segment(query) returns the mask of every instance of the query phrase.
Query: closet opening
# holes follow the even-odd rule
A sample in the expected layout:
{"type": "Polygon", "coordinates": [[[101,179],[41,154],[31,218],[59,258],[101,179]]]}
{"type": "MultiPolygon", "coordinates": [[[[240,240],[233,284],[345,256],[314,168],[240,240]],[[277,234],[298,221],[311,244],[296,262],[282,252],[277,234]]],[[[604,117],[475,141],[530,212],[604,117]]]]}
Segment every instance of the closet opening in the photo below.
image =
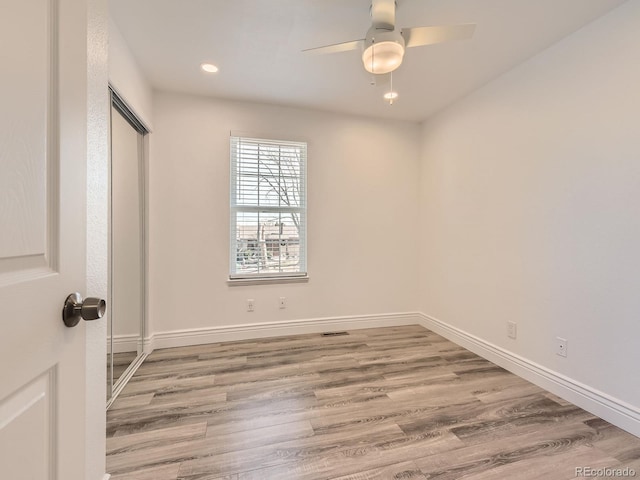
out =
{"type": "Polygon", "coordinates": [[[110,125],[109,200],[109,280],[107,342],[107,409],[110,406],[147,355],[145,347],[146,323],[146,264],[146,159],[148,130],[132,110],[114,90],[110,88],[111,108],[110,125]]]}

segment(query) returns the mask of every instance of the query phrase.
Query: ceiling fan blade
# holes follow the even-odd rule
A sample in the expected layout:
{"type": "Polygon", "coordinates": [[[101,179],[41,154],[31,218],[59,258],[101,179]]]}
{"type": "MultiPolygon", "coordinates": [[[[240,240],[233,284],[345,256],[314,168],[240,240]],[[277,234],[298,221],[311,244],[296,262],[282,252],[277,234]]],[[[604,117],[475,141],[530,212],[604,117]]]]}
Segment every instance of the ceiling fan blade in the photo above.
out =
{"type": "Polygon", "coordinates": [[[460,24],[462,25],[442,26],[431,26],[408,28],[403,28],[401,32],[405,40],[405,47],[414,47],[435,44],[450,41],[468,39],[472,37],[475,30],[476,24],[460,24]]]}
{"type": "Polygon", "coordinates": [[[310,54],[325,54],[338,53],[347,51],[360,49],[364,44],[364,39],[340,43],[319,47],[307,49],[303,50],[303,53],[310,54]]]}
{"type": "Polygon", "coordinates": [[[395,28],[396,0],[372,0],[371,17],[372,15],[372,23],[374,27],[383,29],[392,30],[395,28]]]}

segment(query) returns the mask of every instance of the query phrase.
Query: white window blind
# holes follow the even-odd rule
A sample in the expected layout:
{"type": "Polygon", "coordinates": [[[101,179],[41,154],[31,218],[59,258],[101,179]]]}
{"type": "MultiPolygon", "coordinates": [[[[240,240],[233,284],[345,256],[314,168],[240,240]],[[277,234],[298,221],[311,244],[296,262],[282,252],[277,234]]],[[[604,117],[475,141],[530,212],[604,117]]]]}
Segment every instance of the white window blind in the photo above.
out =
{"type": "Polygon", "coordinates": [[[251,138],[232,136],[230,142],[231,161],[230,192],[230,279],[241,279],[306,276],[306,173],[307,143],[251,138]]]}

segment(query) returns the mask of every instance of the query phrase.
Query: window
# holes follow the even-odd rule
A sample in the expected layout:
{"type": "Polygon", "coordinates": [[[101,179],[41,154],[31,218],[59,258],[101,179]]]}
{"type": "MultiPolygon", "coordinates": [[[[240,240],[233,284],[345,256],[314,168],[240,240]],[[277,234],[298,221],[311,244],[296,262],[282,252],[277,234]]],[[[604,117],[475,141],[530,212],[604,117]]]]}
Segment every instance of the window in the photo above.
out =
{"type": "Polygon", "coordinates": [[[306,277],[306,166],[307,148],[306,143],[249,138],[232,136],[230,148],[231,153],[230,220],[231,225],[230,258],[230,279],[261,279],[291,277],[306,277]]]}

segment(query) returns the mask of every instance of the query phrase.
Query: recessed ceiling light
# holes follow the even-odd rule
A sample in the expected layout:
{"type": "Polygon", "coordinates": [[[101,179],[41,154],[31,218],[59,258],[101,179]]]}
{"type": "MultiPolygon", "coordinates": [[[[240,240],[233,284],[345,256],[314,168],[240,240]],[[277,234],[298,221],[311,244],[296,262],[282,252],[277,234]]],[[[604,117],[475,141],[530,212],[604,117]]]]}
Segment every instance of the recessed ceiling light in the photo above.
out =
{"type": "Polygon", "coordinates": [[[392,91],[384,94],[384,99],[389,100],[393,100],[397,98],[398,97],[398,93],[394,91],[392,91]]]}
{"type": "Polygon", "coordinates": [[[208,63],[205,63],[201,64],[201,69],[206,72],[209,73],[215,73],[219,71],[218,67],[212,64],[208,63]]]}

